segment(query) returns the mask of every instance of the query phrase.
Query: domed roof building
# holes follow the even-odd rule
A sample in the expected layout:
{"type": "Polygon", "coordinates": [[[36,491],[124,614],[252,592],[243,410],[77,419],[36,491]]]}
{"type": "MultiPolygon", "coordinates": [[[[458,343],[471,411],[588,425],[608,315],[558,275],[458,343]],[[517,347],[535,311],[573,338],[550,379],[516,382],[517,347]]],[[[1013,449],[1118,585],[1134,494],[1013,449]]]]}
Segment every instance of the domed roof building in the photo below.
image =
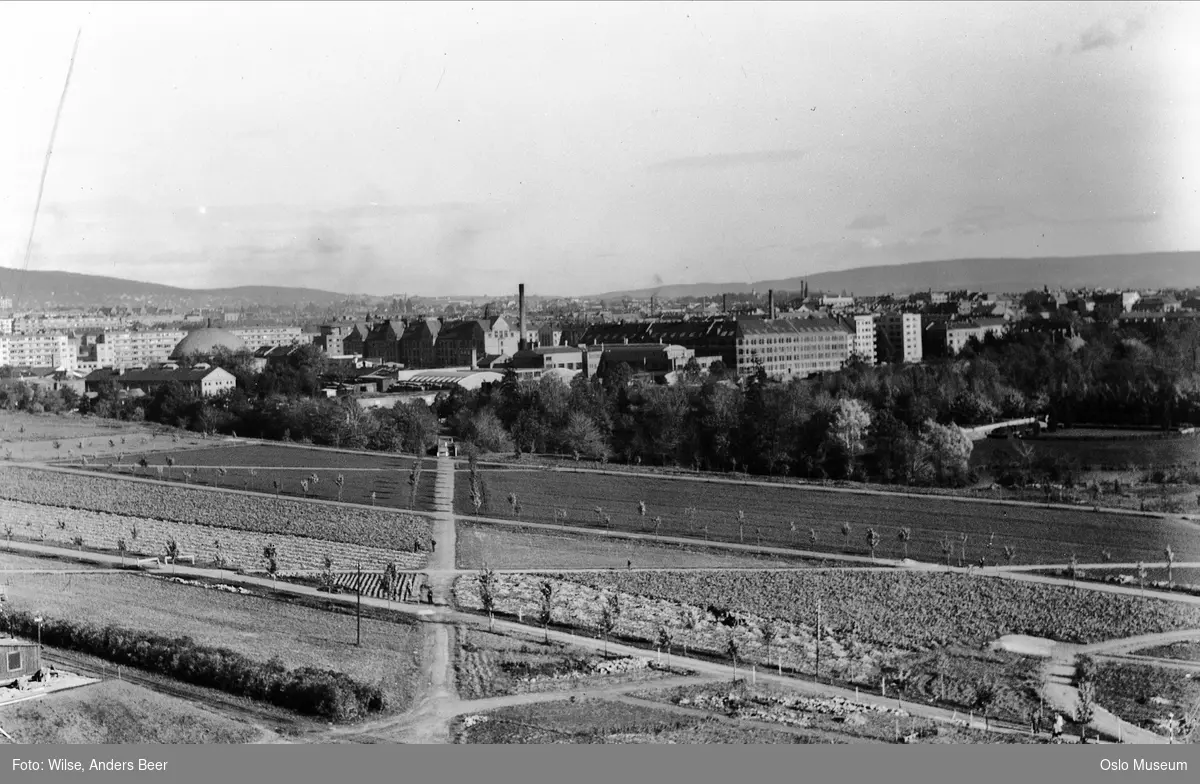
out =
{"type": "Polygon", "coordinates": [[[240,337],[220,328],[213,328],[210,321],[208,326],[195,330],[187,334],[176,346],[169,357],[173,360],[178,360],[193,356],[207,357],[221,349],[233,351],[241,350],[246,348],[246,344],[240,337]]]}

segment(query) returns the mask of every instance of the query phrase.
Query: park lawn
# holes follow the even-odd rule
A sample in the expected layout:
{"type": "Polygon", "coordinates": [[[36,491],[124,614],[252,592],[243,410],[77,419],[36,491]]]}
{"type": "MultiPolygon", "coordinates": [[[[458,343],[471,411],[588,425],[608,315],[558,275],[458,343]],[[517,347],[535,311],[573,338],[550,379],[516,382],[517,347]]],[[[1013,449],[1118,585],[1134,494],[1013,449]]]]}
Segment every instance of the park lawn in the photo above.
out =
{"type": "Polygon", "coordinates": [[[710,718],[686,715],[663,708],[606,700],[585,698],[507,707],[484,714],[457,718],[451,727],[456,743],[471,744],[586,744],[609,743],[638,744],[700,744],[829,743],[825,738],[735,725],[710,718]]]}
{"type": "Polygon", "coordinates": [[[1095,686],[1096,690],[1095,702],[1125,720],[1164,736],[1169,736],[1170,732],[1161,724],[1173,713],[1176,719],[1189,713],[1200,701],[1200,683],[1194,674],[1183,670],[1136,663],[1100,660],[1096,662],[1095,686]]]}
{"type": "MultiPolygon", "coordinates": [[[[1013,548],[1013,563],[1066,563],[1073,553],[1083,562],[1100,561],[1105,550],[1118,561],[1157,560],[1169,543],[1180,561],[1200,560],[1200,527],[1178,520],[1117,513],[980,502],[936,496],[910,496],[831,491],[797,485],[756,485],[677,478],[528,470],[480,471],[486,493],[480,516],[516,520],[509,499],[515,493],[520,505],[522,521],[651,533],[655,516],[663,518],[659,534],[868,556],[867,532],[873,526],[880,539],[874,555],[884,558],[910,557],[936,563],[948,560],[976,564],[982,557],[990,565],[1006,562],[1004,546],[1013,548]],[[911,531],[907,549],[899,536],[902,528],[911,531]],[[646,501],[647,515],[639,515],[638,501],[646,501]],[[738,510],[745,514],[743,530],[739,531],[738,510]],[[694,519],[686,512],[694,507],[694,519]]],[[[475,515],[468,473],[458,472],[455,485],[455,509],[460,515],[475,515]]]]}
{"type": "Polygon", "coordinates": [[[0,708],[0,723],[18,744],[240,744],[255,741],[263,734],[261,728],[221,715],[196,704],[121,681],[105,681],[0,708]]]}
{"type": "Polygon", "coordinates": [[[232,650],[260,663],[276,657],[289,669],[311,667],[323,670],[338,670],[361,682],[380,685],[397,711],[409,706],[421,668],[421,627],[411,621],[362,618],[362,647],[356,646],[356,621],[353,615],[322,611],[252,596],[238,595],[143,575],[24,575],[8,589],[8,607],[38,613],[46,617],[147,631],[166,636],[189,636],[201,645],[232,650]]]}
{"type": "Polygon", "coordinates": [[[730,552],[716,548],[706,549],[699,542],[694,546],[663,544],[566,532],[562,533],[482,523],[458,522],[457,527],[457,566],[464,569],[480,569],[486,566],[496,569],[516,569],[627,568],[631,561],[633,568],[710,568],[733,567],[779,568],[819,565],[819,561],[730,552]]]}

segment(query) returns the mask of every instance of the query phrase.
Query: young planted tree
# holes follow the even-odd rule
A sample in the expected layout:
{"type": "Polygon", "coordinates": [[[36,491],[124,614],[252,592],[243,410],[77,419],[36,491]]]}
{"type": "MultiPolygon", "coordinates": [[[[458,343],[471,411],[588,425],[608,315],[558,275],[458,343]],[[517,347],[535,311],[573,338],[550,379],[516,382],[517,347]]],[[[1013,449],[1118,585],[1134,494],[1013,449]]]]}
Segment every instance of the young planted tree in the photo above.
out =
{"type": "Polygon", "coordinates": [[[300,481],[300,483],[304,496],[307,499],[309,492],[310,487],[309,480],[305,479],[300,481]]]}
{"type": "Polygon", "coordinates": [[[124,566],[125,555],[127,550],[126,541],[122,536],[116,540],[116,545],[119,553],[121,566],[124,566]]]}
{"type": "Polygon", "coordinates": [[[959,566],[963,566],[966,561],[966,545],[968,538],[968,534],[964,533],[960,533],[961,552],[959,566]]]}
{"type": "Polygon", "coordinates": [[[277,575],[278,571],[277,550],[273,544],[269,544],[263,547],[263,557],[267,573],[271,576],[273,585],[273,590],[277,589],[277,575]]]}
{"type": "Polygon", "coordinates": [[[643,527],[644,529],[644,524],[647,513],[647,506],[644,500],[639,502],[637,507],[639,516],[643,521],[643,527]]]}
{"type": "Polygon", "coordinates": [[[1139,584],[1142,595],[1144,596],[1145,582],[1148,572],[1142,560],[1137,563],[1136,569],[1139,581],[1139,584]]]}
{"type": "Polygon", "coordinates": [[[1076,579],[1078,570],[1078,563],[1076,555],[1073,551],[1068,564],[1067,572],[1068,576],[1072,579],[1073,583],[1076,579]]]}
{"type": "Polygon", "coordinates": [[[788,525],[789,525],[789,541],[794,544],[796,540],[798,531],[797,525],[795,521],[790,521],[788,525]]]}
{"type": "Polygon", "coordinates": [[[663,521],[661,516],[656,516],[653,518],[654,534],[656,537],[659,535],[660,529],[663,521]]]}
{"type": "Polygon", "coordinates": [[[738,659],[740,651],[740,647],[732,629],[729,632],[726,647],[726,653],[731,659],[733,670],[733,680],[736,684],[737,678],[737,669],[738,659]]]}
{"type": "MultiPolygon", "coordinates": [[[[688,532],[694,531],[695,527],[695,521],[698,510],[694,507],[688,507],[684,509],[684,514],[687,526],[688,532]]],[[[705,538],[707,539],[707,526],[706,528],[705,538]]]]}
{"type": "Polygon", "coordinates": [[[172,565],[172,573],[175,574],[175,567],[179,552],[179,548],[175,539],[172,538],[167,540],[165,547],[166,556],[172,565]]]}
{"type": "Polygon", "coordinates": [[[130,526],[130,540],[131,550],[135,549],[137,545],[137,541],[140,533],[139,527],[135,523],[130,526]]]}
{"type": "Polygon", "coordinates": [[[948,535],[944,535],[941,543],[941,547],[947,568],[949,569],[951,565],[950,560],[953,553],[953,545],[948,535]]]}
{"type": "MultiPolygon", "coordinates": [[[[779,628],[777,620],[773,617],[768,616],[764,620],[760,627],[760,634],[762,638],[765,649],[767,664],[769,668],[771,661],[771,650],[772,646],[779,636],[779,628]]],[[[779,673],[782,674],[781,667],[781,658],[778,662],[779,673]]]]}
{"type": "Polygon", "coordinates": [[[548,626],[551,620],[552,616],[554,593],[554,586],[552,582],[548,580],[543,580],[539,585],[539,591],[540,597],[538,618],[544,630],[544,644],[549,645],[548,626]]]}
{"type": "Polygon", "coordinates": [[[281,490],[281,482],[277,479],[272,479],[272,486],[275,492],[276,497],[278,498],[280,494],[281,490]]]}
{"type": "Polygon", "coordinates": [[[903,547],[904,559],[908,560],[908,552],[909,542],[911,538],[911,528],[907,527],[903,527],[899,529],[898,536],[899,541],[901,542],[903,547]]]}
{"type": "Polygon", "coordinates": [[[745,514],[742,510],[738,510],[736,514],[739,536],[739,543],[744,543],[745,514]]]}
{"type": "Polygon", "coordinates": [[[81,555],[84,542],[84,538],[78,535],[72,538],[72,542],[77,548],[81,555]]]}
{"type": "Polygon", "coordinates": [[[1166,559],[1168,575],[1168,584],[1170,588],[1173,588],[1173,566],[1175,562],[1175,554],[1171,546],[1167,545],[1164,551],[1164,554],[1166,559]]]}
{"type": "MultiPolygon", "coordinates": [[[[986,561],[992,556],[994,551],[995,533],[992,531],[986,544],[985,556],[983,556],[985,560],[983,565],[986,565],[986,561]]],[[[990,560],[994,560],[994,558],[990,560]]]]}
{"type": "Polygon", "coordinates": [[[489,630],[494,631],[495,584],[496,578],[495,572],[485,564],[478,577],[478,586],[481,604],[489,619],[489,630]]]}
{"type": "Polygon", "coordinates": [[[809,538],[810,546],[815,549],[817,545],[818,541],[818,536],[816,531],[814,528],[810,528],[809,533],[809,538]]]}
{"type": "Polygon", "coordinates": [[[393,562],[389,562],[385,567],[381,579],[381,590],[388,604],[388,609],[390,609],[390,604],[395,595],[398,585],[399,579],[398,566],[393,562]]]}
{"type": "Polygon", "coordinates": [[[849,542],[852,531],[851,524],[847,521],[843,521],[841,528],[841,532],[844,538],[847,547],[849,546],[849,542]]]}
{"type": "Polygon", "coordinates": [[[7,544],[5,548],[11,551],[11,542],[13,531],[12,525],[6,525],[4,531],[5,536],[7,544]]]}
{"type": "Polygon", "coordinates": [[[168,457],[166,461],[167,469],[167,478],[170,479],[172,478],[172,471],[175,464],[175,459],[172,457],[168,457]]]}
{"type": "Polygon", "coordinates": [[[997,688],[989,681],[984,681],[976,686],[974,698],[974,706],[980,709],[983,714],[985,721],[985,730],[990,731],[990,710],[998,696],[997,688]]]}
{"type": "Polygon", "coordinates": [[[370,495],[371,503],[372,507],[374,507],[376,502],[377,496],[377,492],[373,490],[370,495]]]}
{"type": "Polygon", "coordinates": [[[519,502],[519,498],[515,492],[511,492],[508,497],[508,501],[513,515],[516,516],[516,510],[519,502]]]}
{"type": "Polygon", "coordinates": [[[214,553],[213,560],[215,565],[219,568],[224,568],[226,564],[227,560],[223,553],[223,547],[219,538],[214,540],[214,553]]]}
{"type": "Polygon", "coordinates": [[[1011,566],[1014,560],[1016,554],[1016,550],[1014,546],[1007,544],[1003,546],[1003,553],[1007,564],[1011,566]]]}
{"type": "Polygon", "coordinates": [[[1095,719],[1095,686],[1092,680],[1081,680],[1078,686],[1078,696],[1075,708],[1075,717],[1080,726],[1081,740],[1086,740],[1086,727],[1095,719]]]}
{"type": "Polygon", "coordinates": [[[332,557],[327,554],[323,558],[323,563],[320,575],[320,586],[322,590],[329,593],[333,593],[335,581],[333,570],[334,563],[332,557]]]}
{"type": "Polygon", "coordinates": [[[190,480],[193,474],[192,470],[184,470],[183,475],[185,484],[190,484],[190,480]]]}
{"type": "Polygon", "coordinates": [[[338,502],[342,502],[345,483],[345,476],[339,473],[334,480],[337,488],[337,498],[338,502]]]}
{"type": "Polygon", "coordinates": [[[146,457],[142,457],[138,460],[137,464],[142,471],[143,475],[148,474],[149,463],[146,457]]]}
{"type": "Polygon", "coordinates": [[[620,603],[618,594],[612,593],[602,598],[600,621],[601,629],[604,635],[604,657],[608,659],[608,642],[619,620],[622,609],[620,603]]]}
{"type": "Polygon", "coordinates": [[[666,650],[667,656],[667,669],[670,670],[671,666],[671,651],[674,639],[671,630],[665,623],[659,626],[657,641],[659,647],[666,650]]]}
{"type": "Polygon", "coordinates": [[[875,556],[875,552],[881,540],[881,538],[877,531],[872,527],[867,529],[866,537],[871,559],[874,560],[875,556]]]}

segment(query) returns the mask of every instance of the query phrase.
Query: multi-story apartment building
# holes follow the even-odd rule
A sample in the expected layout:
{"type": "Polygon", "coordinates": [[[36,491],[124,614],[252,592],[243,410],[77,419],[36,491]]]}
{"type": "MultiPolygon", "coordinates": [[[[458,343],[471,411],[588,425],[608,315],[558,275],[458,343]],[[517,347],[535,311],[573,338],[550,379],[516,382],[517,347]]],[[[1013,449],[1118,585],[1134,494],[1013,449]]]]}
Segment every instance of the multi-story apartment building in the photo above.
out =
{"type": "Polygon", "coordinates": [[[877,361],[895,363],[920,362],[923,356],[922,320],[920,314],[895,312],[888,312],[879,315],[877,322],[877,361]]]}
{"type": "Polygon", "coordinates": [[[74,370],[76,365],[77,351],[75,342],[65,334],[57,333],[15,333],[0,336],[0,365],[30,368],[36,367],[69,370],[74,370]]]}
{"type": "Polygon", "coordinates": [[[877,327],[876,322],[878,317],[874,314],[856,314],[846,320],[853,326],[854,334],[854,343],[851,356],[869,365],[875,365],[877,361],[877,327]]]}
{"type": "Polygon", "coordinates": [[[436,366],[435,345],[442,326],[438,319],[431,318],[415,319],[407,325],[400,339],[400,360],[406,368],[430,368],[436,366]]]}
{"type": "Polygon", "coordinates": [[[472,366],[478,358],[487,354],[505,354],[516,353],[502,350],[487,350],[501,344],[496,338],[488,339],[490,331],[488,320],[469,320],[450,324],[443,325],[437,336],[434,346],[435,363],[441,367],[472,366]]]}
{"type": "Polygon", "coordinates": [[[176,346],[187,336],[187,332],[180,330],[131,330],[129,331],[107,331],[96,337],[94,348],[94,356],[89,355],[85,361],[89,364],[94,363],[96,367],[110,367],[120,369],[139,367],[148,367],[168,361],[176,346]]]}
{"type": "Polygon", "coordinates": [[[983,342],[990,334],[998,337],[1006,334],[1009,328],[1008,322],[1003,319],[992,318],[958,322],[944,321],[931,324],[924,330],[924,354],[931,356],[955,356],[973,339],[983,342]]]}
{"type": "MultiPolygon", "coordinates": [[[[363,340],[363,356],[375,360],[385,363],[401,363],[401,335],[390,320],[384,320],[373,325],[363,340]]],[[[400,328],[403,332],[404,327],[400,324],[400,328]]]]}
{"type": "Polygon", "coordinates": [[[302,326],[258,326],[250,327],[233,328],[228,331],[242,339],[249,348],[254,349],[263,346],[270,345],[275,346],[296,344],[305,342],[306,338],[302,326]]]}

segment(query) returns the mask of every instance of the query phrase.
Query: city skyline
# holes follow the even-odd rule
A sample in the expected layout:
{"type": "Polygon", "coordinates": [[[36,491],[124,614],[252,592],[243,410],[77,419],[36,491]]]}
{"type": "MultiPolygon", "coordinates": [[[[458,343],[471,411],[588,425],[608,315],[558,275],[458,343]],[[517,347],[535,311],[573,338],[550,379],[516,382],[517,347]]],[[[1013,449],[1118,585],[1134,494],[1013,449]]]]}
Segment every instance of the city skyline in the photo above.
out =
{"type": "Polygon", "coordinates": [[[0,153],[0,264],[20,268],[43,156],[77,27],[84,33],[48,176],[30,268],[93,273],[186,287],[293,285],[347,293],[505,291],[520,277],[548,296],[685,283],[768,280],[852,267],[965,257],[1050,256],[1190,250],[1200,246],[1191,217],[1200,213],[1199,179],[1200,91],[1185,79],[1200,64],[1187,46],[1200,15],[1180,3],[815,5],[803,4],[338,4],[39,5],[14,3],[0,9],[0,65],[15,76],[0,91],[20,123],[0,153]]]}

